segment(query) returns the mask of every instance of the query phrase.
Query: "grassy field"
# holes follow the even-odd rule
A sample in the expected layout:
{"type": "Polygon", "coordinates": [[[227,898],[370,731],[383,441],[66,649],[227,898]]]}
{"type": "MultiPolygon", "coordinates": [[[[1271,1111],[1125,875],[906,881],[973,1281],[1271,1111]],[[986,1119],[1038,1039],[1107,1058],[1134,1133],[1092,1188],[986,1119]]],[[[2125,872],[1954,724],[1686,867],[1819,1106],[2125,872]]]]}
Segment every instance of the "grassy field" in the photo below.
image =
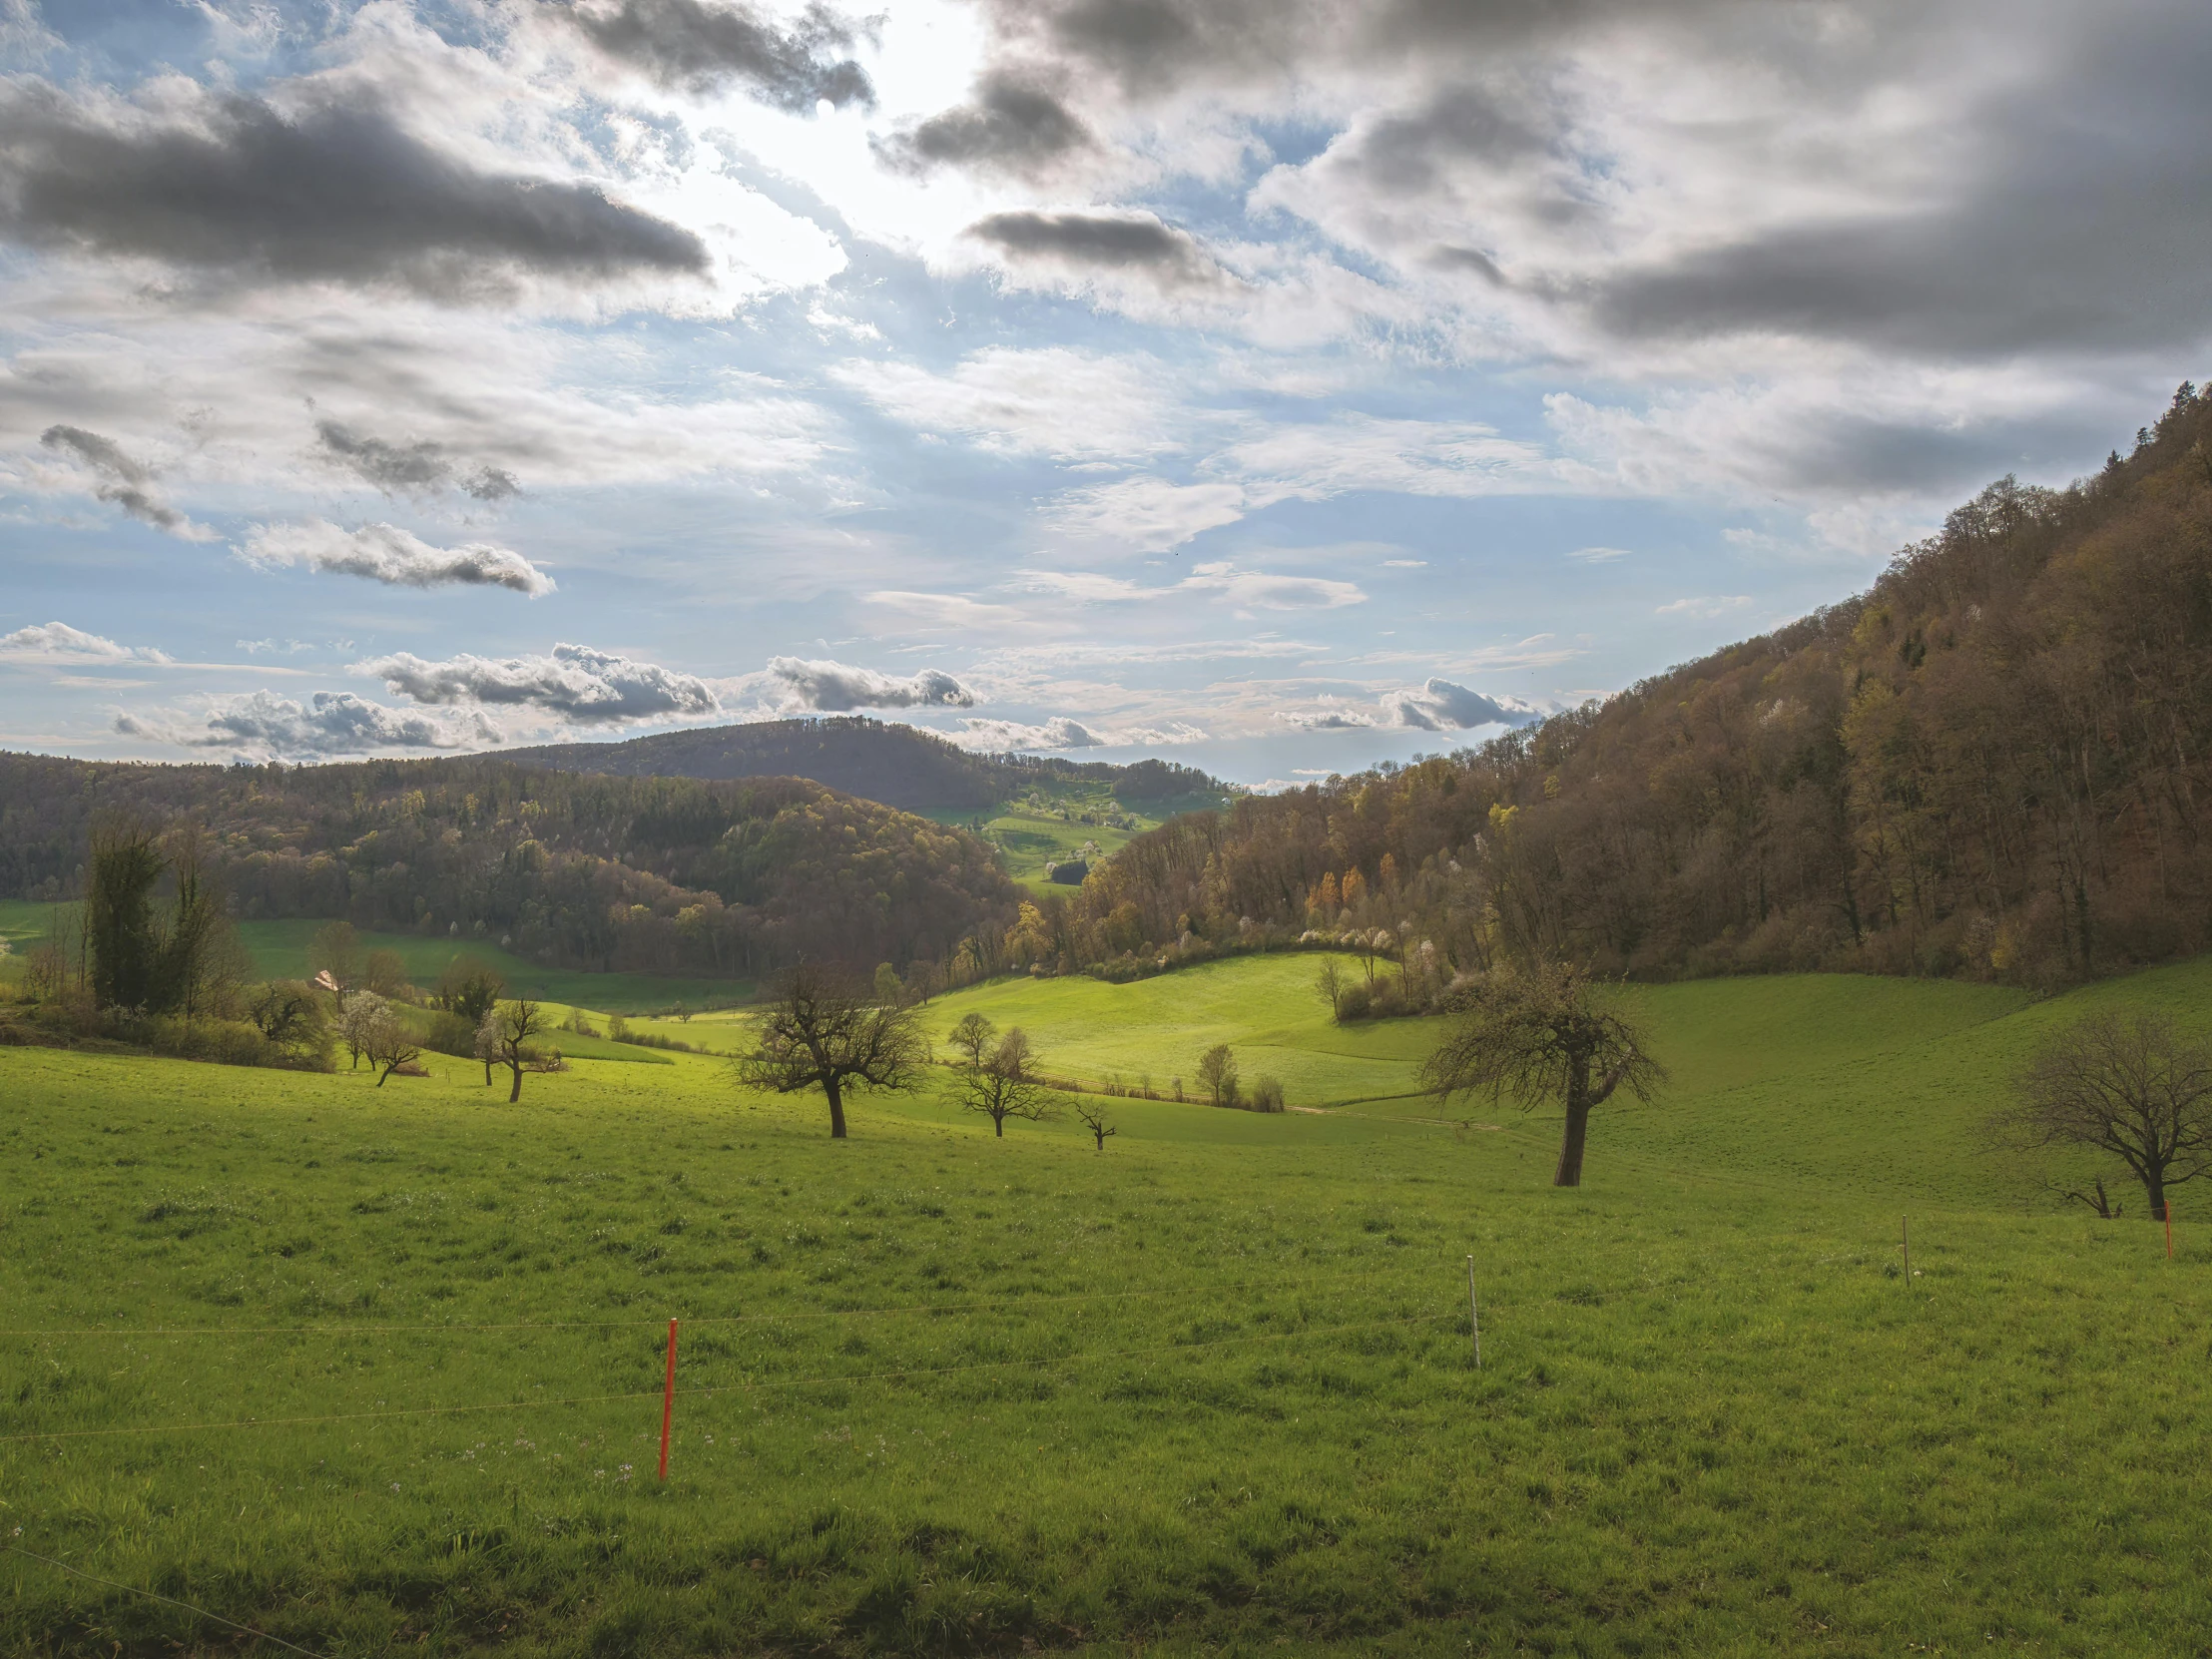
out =
{"type": "Polygon", "coordinates": [[[1024,797],[987,809],[924,809],[919,816],[976,831],[998,848],[1004,868],[1015,881],[1035,892],[1068,891],[1045,876],[1045,864],[1083,855],[1086,847],[1095,847],[1095,856],[1110,856],[1138,834],[1181,813],[1218,809],[1224,798],[1209,796],[1180,797],[1132,809],[1117,801],[1103,786],[1055,781],[1037,785],[1024,797]]]}
{"type": "MultiPolygon", "coordinates": [[[[584,1005],[605,1012],[629,1013],[662,1010],[681,1000],[694,1008],[738,1002],[754,993],[750,980],[689,978],[627,973],[594,973],[548,967],[502,949],[493,941],[364,930],[359,935],[361,950],[390,949],[398,953],[411,980],[424,988],[434,986],[447,964],[463,952],[490,962],[506,979],[513,993],[567,1005],[584,1005]]],[[[325,922],[316,918],[240,922],[239,933],[261,974],[271,977],[308,977],[309,940],[325,922]]],[[[46,935],[56,905],[0,899],[0,935],[18,955],[46,935]]]]}
{"type": "MultiPolygon", "coordinates": [[[[459,1061],[405,1084],[0,1049],[0,1541],[340,1656],[497,1647],[520,1654],[1073,1653],[2186,1654],[2212,1652],[2212,1479],[2200,1453],[2212,1421],[2212,1204],[2182,1188],[2173,1263],[2155,1226],[2051,1210],[2027,1168],[1983,1151],[1971,1128],[2036,1033],[2093,1003],[2158,1004],[2212,1024],[2212,961],[2144,974],[2039,1004],[1987,987],[1839,978],[1714,981],[1643,993],[1673,1084],[1653,1107],[1600,1112],[1584,1189],[1548,1189],[1554,1121],[1405,1094],[1432,1027],[1410,1021],[1340,1032],[1306,992],[1311,957],[1232,960],[1132,986],[1006,981],[931,1003],[933,1028],[973,1007],[1030,1030],[1057,1071],[1171,1077],[1224,1038],[1313,1111],[1273,1117],[1119,1099],[1103,1154],[1068,1120],[990,1131],[936,1097],[855,1102],[853,1141],[828,1142],[819,1100],[747,1098],[705,1057],[528,1078],[518,1108],[459,1061]],[[671,1479],[654,1479],[666,1319],[686,1321],[671,1479]],[[1482,1296],[1483,1368],[1469,1364],[1465,1257],[1475,1256],[1482,1296]],[[1915,1277],[1899,1276],[1898,1220],[1911,1215],[1915,1277]]],[[[107,1656],[253,1645],[198,1615],[0,1554],[0,1652],[107,1656]]]]}

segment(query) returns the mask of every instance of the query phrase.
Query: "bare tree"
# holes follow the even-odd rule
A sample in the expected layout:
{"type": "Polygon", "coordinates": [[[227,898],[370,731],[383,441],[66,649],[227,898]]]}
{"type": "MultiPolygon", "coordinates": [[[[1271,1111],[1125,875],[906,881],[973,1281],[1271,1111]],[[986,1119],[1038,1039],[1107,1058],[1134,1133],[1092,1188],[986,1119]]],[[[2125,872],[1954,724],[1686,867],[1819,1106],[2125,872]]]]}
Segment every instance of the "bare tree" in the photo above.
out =
{"type": "Polygon", "coordinates": [[[363,1052],[378,1072],[376,1087],[381,1088],[395,1070],[418,1059],[422,1050],[396,1012],[386,1004],[368,1021],[363,1036],[363,1052]]]}
{"type": "Polygon", "coordinates": [[[832,1138],[846,1138],[843,1096],[848,1088],[904,1092],[916,1088],[929,1051],[915,1008],[876,1004],[868,994],[819,966],[803,965],[785,975],[769,1007],[755,1049],[733,1060],[734,1076],[745,1087],[783,1094],[820,1086],[829,1101],[832,1138]]]}
{"type": "Polygon", "coordinates": [[[497,1004],[486,1019],[494,1026],[490,1047],[494,1063],[507,1065],[513,1075],[509,1103],[519,1102],[522,1074],[536,1057],[527,1047],[529,1040],[545,1031],[545,1020],[541,1006],[534,1001],[517,999],[497,1004]]]}
{"type": "Polygon", "coordinates": [[[1667,1073],[1646,1051],[1646,1036],[1636,1023],[1603,1000],[1585,972],[1570,965],[1541,964],[1524,972],[1494,972],[1475,992],[1459,1022],[1421,1066],[1421,1083],[1445,1103],[1458,1093],[1487,1092],[1494,1099],[1511,1098],[1527,1109],[1556,1100],[1565,1108],[1564,1134],[1553,1185],[1575,1188],[1580,1182],[1590,1112],[1624,1087],[1638,1100],[1648,1100],[1667,1073]]]}
{"type": "Polygon", "coordinates": [[[1332,1018],[1341,1018],[1343,996],[1347,986],[1347,978],[1342,963],[1335,954],[1325,955],[1315,983],[1315,992],[1330,1004],[1332,1018]]]}
{"type": "Polygon", "coordinates": [[[970,1056],[960,1067],[960,1103],[963,1109],[990,1117],[996,1136],[1003,1138],[1003,1124],[1009,1117],[1039,1122],[1049,1115],[1052,1093],[1039,1076],[1039,1060],[1021,1028],[1010,1028],[995,1044],[988,1044],[989,1021],[981,1021],[981,1032],[970,1032],[967,1022],[981,1018],[971,1013],[954,1029],[954,1041],[970,1056]],[[972,1035],[978,1038],[971,1044],[963,1039],[972,1035]]]}
{"type": "Polygon", "coordinates": [[[1108,1122],[1105,1109],[1102,1105],[1078,1100],[1074,1108],[1075,1115],[1094,1136],[1097,1150],[1102,1152],[1105,1139],[1117,1134],[1118,1130],[1108,1122]]]}
{"type": "Polygon", "coordinates": [[[1218,1107],[1234,1107],[1240,1102],[1239,1069],[1233,1053],[1228,1044],[1217,1044],[1201,1055],[1196,1074],[1200,1083],[1206,1088],[1210,1105],[1218,1107]]]}
{"type": "Polygon", "coordinates": [[[2063,1145],[2091,1147],[2117,1155],[2143,1184],[2151,1220],[2163,1218],[2169,1188],[2212,1172],[2212,1042],[2182,1040],[2169,1017],[2154,1013],[2088,1015],[2052,1038],[2032,1058],[2018,1080],[2016,1102],[1991,1120],[1998,1137],[2011,1144],[2032,1147],[2063,1145]]]}

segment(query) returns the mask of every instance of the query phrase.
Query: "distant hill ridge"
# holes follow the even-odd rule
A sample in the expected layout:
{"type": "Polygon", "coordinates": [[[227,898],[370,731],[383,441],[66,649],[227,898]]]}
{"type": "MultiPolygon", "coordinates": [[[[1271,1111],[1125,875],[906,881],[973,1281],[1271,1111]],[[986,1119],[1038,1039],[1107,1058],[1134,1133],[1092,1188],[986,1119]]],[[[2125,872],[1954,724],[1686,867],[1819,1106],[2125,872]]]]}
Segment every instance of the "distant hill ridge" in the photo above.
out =
{"type": "Polygon", "coordinates": [[[631,777],[680,777],[719,781],[764,777],[796,777],[902,810],[989,807],[1045,779],[1106,784],[1124,802],[1149,802],[1202,793],[1227,794],[1227,785],[1196,769],[1152,759],[1124,765],[968,751],[934,733],[870,718],[840,717],[788,719],[664,733],[617,742],[555,744],[500,752],[503,760],[562,771],[631,777]]]}

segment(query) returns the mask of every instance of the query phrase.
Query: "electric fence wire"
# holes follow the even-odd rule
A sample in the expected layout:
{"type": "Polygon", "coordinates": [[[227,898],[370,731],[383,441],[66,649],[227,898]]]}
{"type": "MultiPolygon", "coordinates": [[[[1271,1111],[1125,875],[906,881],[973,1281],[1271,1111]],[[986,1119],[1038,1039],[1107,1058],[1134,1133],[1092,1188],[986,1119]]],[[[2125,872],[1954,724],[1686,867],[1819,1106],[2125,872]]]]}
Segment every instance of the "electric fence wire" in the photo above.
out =
{"type": "MultiPolygon", "coordinates": [[[[1442,1313],[1355,1323],[1334,1327],[1251,1334],[1192,1343],[1177,1343],[1026,1360],[998,1360],[939,1367],[912,1367],[873,1372],[772,1380],[675,1389],[677,1398],[703,1398],[776,1389],[947,1376],[985,1371],[1032,1370],[1079,1366],[1096,1362],[1198,1352],[1241,1344],[1302,1338],[1321,1339],[1354,1332],[1429,1324],[1457,1316],[1442,1313]]],[[[0,1435],[0,1443],[46,1442],[145,1434],[180,1433],[533,1409],[663,1397],[664,1389],[654,1388],[595,1395],[438,1406],[406,1407],[314,1415],[46,1431],[0,1435]]]]}
{"type": "MultiPolygon", "coordinates": [[[[775,1323],[788,1321],[945,1314],[987,1309],[1083,1302],[1188,1297],[1218,1298],[1231,1293],[1372,1284],[1377,1276],[1368,1274],[1298,1280],[1271,1279],[1134,1291],[1041,1294],[868,1308],[781,1311],[772,1313],[684,1318],[685,1328],[775,1323]]],[[[665,1321],[658,1318],[583,1322],[445,1323],[363,1325],[36,1328],[0,1329],[0,1338],[17,1339],[108,1336],[134,1338],[220,1336],[289,1336],[523,1332],[528,1331],[659,1330],[665,1321]]]]}
{"type": "Polygon", "coordinates": [[[325,1659],[312,1650],[159,1592],[100,1577],[60,1561],[11,1544],[0,1545],[0,1551],[21,1556],[86,1581],[177,1607],[204,1619],[302,1655],[307,1659],[325,1659]]]}

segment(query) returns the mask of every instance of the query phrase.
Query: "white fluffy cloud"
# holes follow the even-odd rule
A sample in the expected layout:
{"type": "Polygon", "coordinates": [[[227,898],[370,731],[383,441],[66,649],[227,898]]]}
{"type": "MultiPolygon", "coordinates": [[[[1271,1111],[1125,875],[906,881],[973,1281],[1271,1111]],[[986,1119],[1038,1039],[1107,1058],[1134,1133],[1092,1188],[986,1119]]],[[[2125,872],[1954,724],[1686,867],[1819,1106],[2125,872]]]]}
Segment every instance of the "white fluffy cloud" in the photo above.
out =
{"type": "Polygon", "coordinates": [[[1298,729],[1312,731],[1374,730],[1392,729],[1438,732],[1466,730],[1494,725],[1519,726],[1541,719],[1544,712],[1519,698],[1487,696],[1450,681],[1432,677],[1418,687],[1385,690],[1373,713],[1325,695],[1309,709],[1278,712],[1277,719],[1298,729]]]}
{"type": "Polygon", "coordinates": [[[550,654],[489,660],[466,653],[437,663],[402,652],[353,664],[350,672],[381,678],[391,692],[428,706],[488,705],[534,708],[575,724],[612,724],[653,719],[690,718],[720,714],[722,706],[714,691],[698,677],[583,646],[557,643],[550,654]]]}
{"type": "Polygon", "coordinates": [[[1039,726],[1003,720],[975,718],[965,719],[955,740],[967,747],[990,752],[1027,751],[1060,751],[1104,747],[1110,740],[1074,720],[1063,717],[1052,717],[1039,726]]]}
{"type": "Polygon", "coordinates": [[[315,759],[398,751],[446,751],[482,747],[502,741],[503,733],[479,713],[453,717],[431,716],[388,708],[347,693],[315,693],[304,704],[264,690],[249,694],[209,699],[202,710],[120,715],[114,724],[118,734],[183,748],[229,751],[246,758],[315,759]]]}
{"type": "Polygon", "coordinates": [[[57,622],[27,626],[0,637],[0,659],[86,665],[171,664],[171,657],[154,648],[124,646],[113,640],[57,622]]]}
{"type": "Polygon", "coordinates": [[[786,708],[835,712],[864,708],[968,708],[976,705],[976,694],[951,675],[935,670],[922,670],[904,679],[832,661],[781,657],[771,660],[767,672],[781,687],[786,708]]]}
{"type": "Polygon", "coordinates": [[[502,587],[534,598],[555,592],[554,580],[520,553],[493,544],[474,542],[448,548],[433,546],[405,529],[386,523],[370,523],[350,532],[317,517],[297,524],[253,526],[239,552],[251,563],[266,567],[301,565],[322,572],[360,577],[393,586],[424,588],[459,585],[502,587]]]}

